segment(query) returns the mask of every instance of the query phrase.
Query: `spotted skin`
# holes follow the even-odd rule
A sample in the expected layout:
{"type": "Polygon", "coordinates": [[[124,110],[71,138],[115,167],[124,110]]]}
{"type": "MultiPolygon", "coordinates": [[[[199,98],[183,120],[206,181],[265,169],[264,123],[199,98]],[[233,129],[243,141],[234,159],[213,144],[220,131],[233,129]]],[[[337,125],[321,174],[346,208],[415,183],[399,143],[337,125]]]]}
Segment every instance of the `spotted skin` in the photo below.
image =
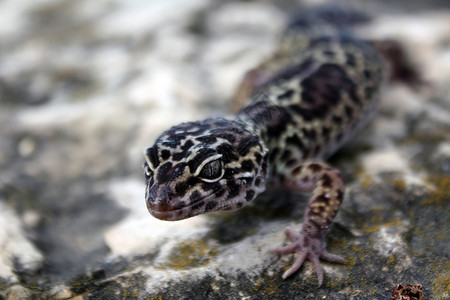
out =
{"type": "Polygon", "coordinates": [[[339,18],[322,12],[298,18],[288,29],[280,42],[280,46],[273,56],[246,76],[241,87],[240,96],[247,94],[247,103],[234,116],[183,123],[165,131],[145,153],[146,201],[149,212],[157,218],[164,220],[178,220],[209,212],[238,209],[254,199],[269,184],[281,186],[285,188],[312,193],[305,212],[302,229],[298,232],[289,228],[285,230],[292,243],[286,246],[275,248],[274,252],[281,254],[296,253],[297,257],[293,265],[282,277],[288,277],[300,268],[306,258],[311,260],[318,276],[319,286],[323,281],[323,271],[319,263],[320,258],[333,262],[344,263],[344,259],[325,250],[325,235],[337,212],[344,196],[344,183],[340,172],[322,161],[329,156],[366,124],[376,110],[379,92],[385,78],[385,67],[382,59],[374,48],[343,30],[337,20],[343,23],[353,22],[354,18],[339,18]]]}

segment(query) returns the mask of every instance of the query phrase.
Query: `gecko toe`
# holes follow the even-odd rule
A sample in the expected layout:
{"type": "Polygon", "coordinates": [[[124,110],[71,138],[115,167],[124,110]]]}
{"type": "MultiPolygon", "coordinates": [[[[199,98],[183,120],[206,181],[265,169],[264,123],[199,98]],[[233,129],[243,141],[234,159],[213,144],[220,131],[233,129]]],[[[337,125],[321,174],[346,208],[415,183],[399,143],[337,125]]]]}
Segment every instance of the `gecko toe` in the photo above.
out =
{"type": "Polygon", "coordinates": [[[296,246],[294,243],[289,245],[278,247],[271,249],[272,252],[282,255],[285,254],[294,253],[295,251],[296,246]]]}
{"type": "Polygon", "coordinates": [[[332,262],[344,264],[346,261],[346,259],[338,255],[333,254],[328,252],[329,251],[323,250],[321,254],[320,253],[320,258],[321,258],[327,261],[332,262]]]}
{"type": "Polygon", "coordinates": [[[297,252],[298,255],[295,262],[294,263],[291,267],[291,268],[286,271],[283,275],[282,278],[285,279],[290,276],[298,270],[302,265],[305,260],[308,253],[306,252],[308,251],[300,251],[302,252],[297,252]]]}
{"type": "Polygon", "coordinates": [[[318,284],[319,288],[323,284],[324,274],[320,261],[321,258],[330,262],[345,263],[345,259],[339,255],[332,254],[325,250],[324,245],[321,238],[317,237],[313,237],[299,233],[287,228],[286,233],[292,243],[288,245],[272,249],[275,252],[279,254],[285,254],[296,253],[297,255],[295,262],[281,277],[285,279],[293,274],[300,269],[306,259],[310,260],[312,263],[318,279],[318,284]]]}

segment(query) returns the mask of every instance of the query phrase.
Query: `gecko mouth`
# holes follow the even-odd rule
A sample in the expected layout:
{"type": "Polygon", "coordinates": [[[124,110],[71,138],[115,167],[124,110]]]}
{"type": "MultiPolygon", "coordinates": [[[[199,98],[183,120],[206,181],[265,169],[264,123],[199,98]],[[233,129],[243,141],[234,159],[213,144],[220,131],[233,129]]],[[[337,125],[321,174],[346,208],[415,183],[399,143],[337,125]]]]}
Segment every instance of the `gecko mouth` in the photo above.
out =
{"type": "MultiPolygon", "coordinates": [[[[221,197],[217,197],[216,193],[213,193],[185,206],[172,208],[165,206],[164,207],[154,202],[156,201],[146,201],[147,205],[147,208],[151,215],[158,219],[168,221],[175,221],[189,218],[201,214],[217,211],[235,210],[243,206],[244,204],[241,200],[240,194],[232,199],[225,200],[227,193],[221,197]]],[[[181,200],[180,203],[186,203],[181,200]]]]}
{"type": "MultiPolygon", "coordinates": [[[[188,218],[204,213],[221,209],[218,205],[219,199],[213,193],[185,206],[181,206],[171,208],[166,205],[162,205],[160,204],[167,201],[152,201],[150,200],[146,201],[147,205],[147,208],[151,215],[161,220],[171,221],[175,221],[184,219],[188,218]]],[[[188,202],[181,199],[179,203],[184,203],[188,202]]]]}

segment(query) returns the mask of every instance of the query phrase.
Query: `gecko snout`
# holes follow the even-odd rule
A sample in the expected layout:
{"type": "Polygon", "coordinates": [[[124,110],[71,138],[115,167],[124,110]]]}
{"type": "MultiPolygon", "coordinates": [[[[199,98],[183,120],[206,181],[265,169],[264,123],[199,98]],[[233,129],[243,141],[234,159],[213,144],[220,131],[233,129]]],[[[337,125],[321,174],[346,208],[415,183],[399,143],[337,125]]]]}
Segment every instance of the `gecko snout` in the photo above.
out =
{"type": "Polygon", "coordinates": [[[164,212],[172,210],[174,206],[174,202],[175,194],[169,187],[157,188],[159,187],[152,187],[148,194],[147,205],[150,211],[164,212]]]}

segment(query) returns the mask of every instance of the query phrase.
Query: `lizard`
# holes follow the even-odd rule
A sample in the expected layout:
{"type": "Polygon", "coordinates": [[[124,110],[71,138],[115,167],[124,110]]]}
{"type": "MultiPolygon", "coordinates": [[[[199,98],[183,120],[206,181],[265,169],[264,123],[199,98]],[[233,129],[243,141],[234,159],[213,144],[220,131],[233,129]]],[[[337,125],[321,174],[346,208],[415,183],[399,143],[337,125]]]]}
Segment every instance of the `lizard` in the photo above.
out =
{"type": "Polygon", "coordinates": [[[269,184],[303,192],[311,192],[300,232],[287,227],[285,231],[290,240],[290,244],[272,249],[275,253],[282,254],[297,253],[295,262],[281,277],[285,279],[297,271],[306,259],[312,262],[318,278],[319,287],[323,282],[323,271],[319,259],[345,264],[345,259],[326,250],[325,236],[344,198],[345,186],[341,172],[324,162],[369,121],[377,110],[381,90],[386,80],[386,63],[376,47],[354,35],[347,26],[366,21],[359,13],[317,9],[303,13],[293,20],[280,39],[278,47],[274,54],[246,76],[241,88],[247,89],[247,103],[235,115],[182,123],[172,127],[159,136],[151,147],[144,150],[145,161],[143,166],[146,183],[145,200],[150,214],[161,220],[175,221],[211,212],[239,209],[256,198],[269,184]]]}

